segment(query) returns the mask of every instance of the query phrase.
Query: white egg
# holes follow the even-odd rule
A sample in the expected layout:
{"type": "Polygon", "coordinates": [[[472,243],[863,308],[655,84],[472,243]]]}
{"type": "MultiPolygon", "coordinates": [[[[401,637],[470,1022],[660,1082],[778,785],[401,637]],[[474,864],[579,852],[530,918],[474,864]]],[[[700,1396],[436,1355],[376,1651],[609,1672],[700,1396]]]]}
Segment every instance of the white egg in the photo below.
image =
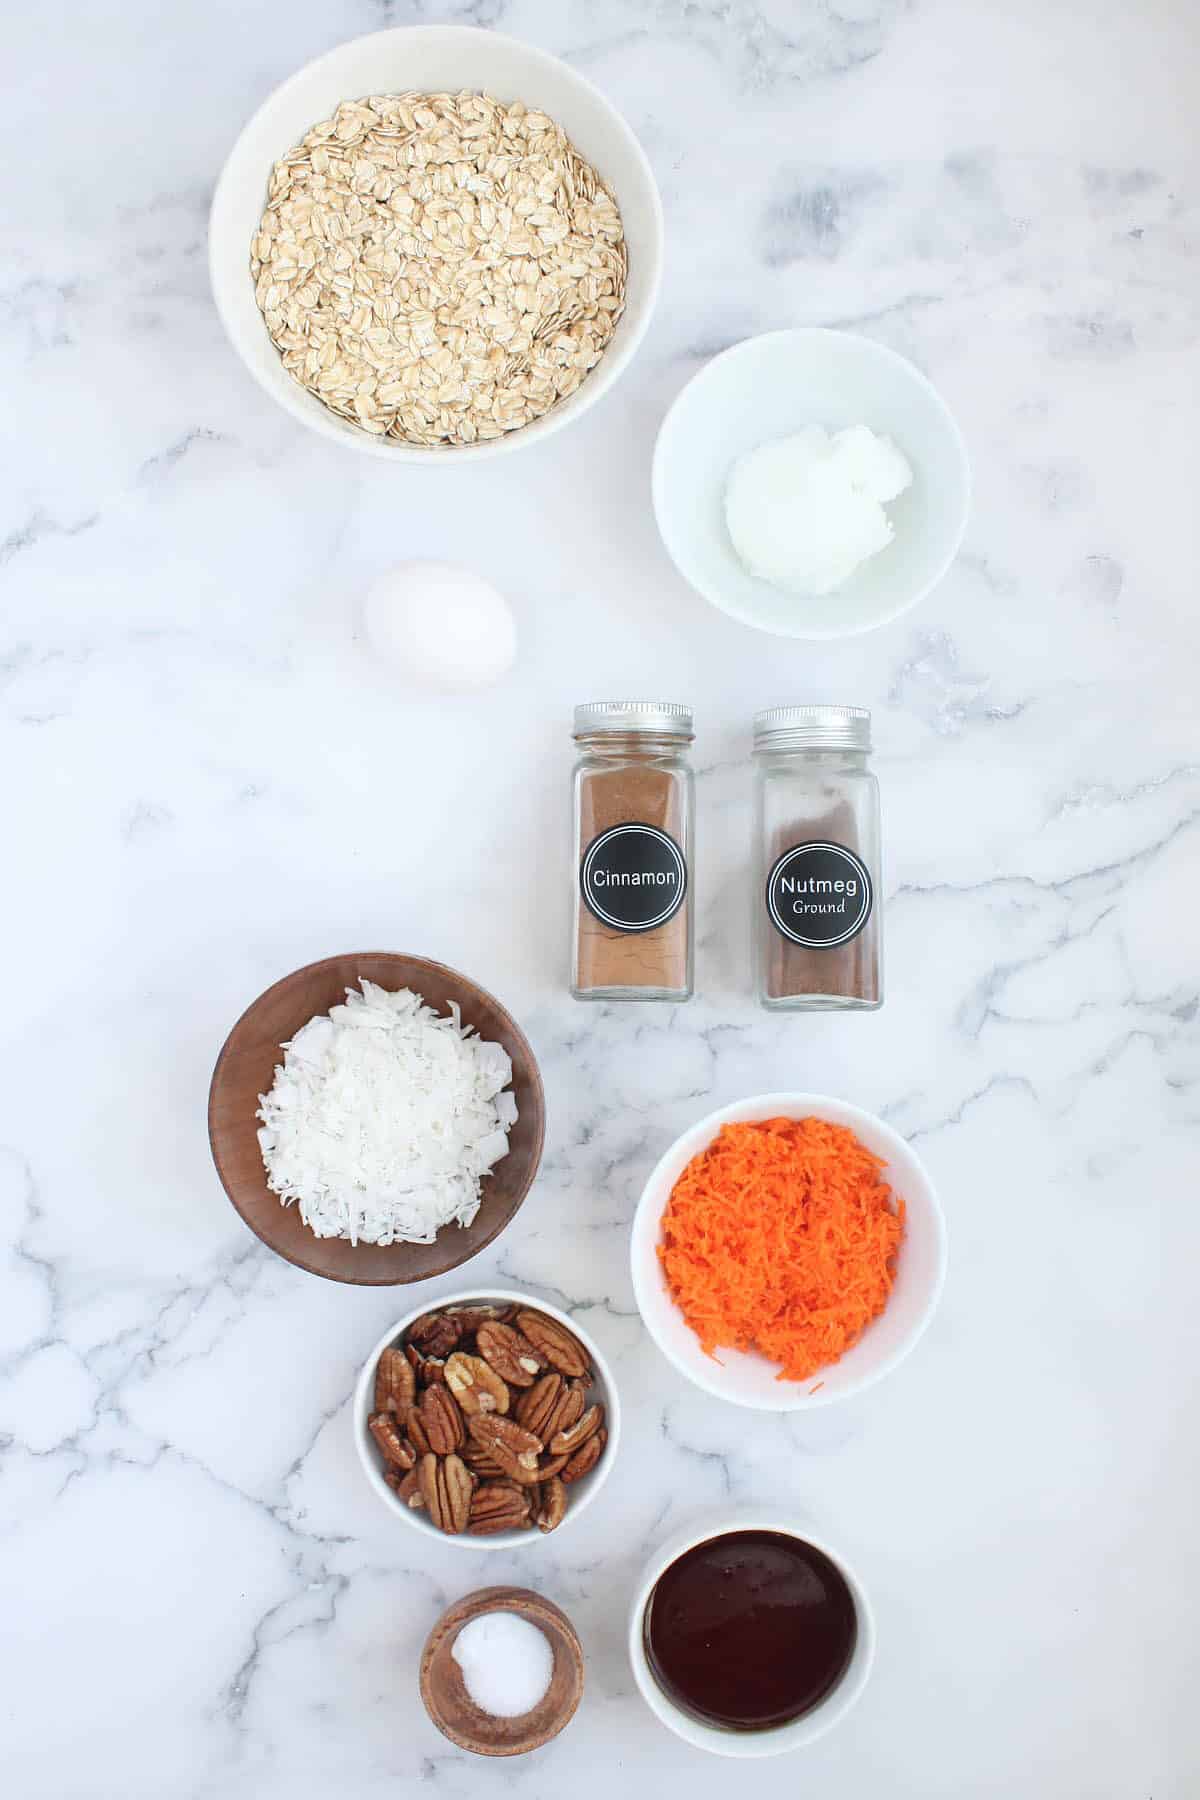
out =
{"type": "Polygon", "coordinates": [[[464,567],[439,561],[410,560],[380,577],[368,591],[363,605],[363,620],[369,645],[380,656],[417,683],[444,691],[477,688],[496,682],[511,669],[516,653],[515,621],[507,600],[488,582],[464,567]]]}

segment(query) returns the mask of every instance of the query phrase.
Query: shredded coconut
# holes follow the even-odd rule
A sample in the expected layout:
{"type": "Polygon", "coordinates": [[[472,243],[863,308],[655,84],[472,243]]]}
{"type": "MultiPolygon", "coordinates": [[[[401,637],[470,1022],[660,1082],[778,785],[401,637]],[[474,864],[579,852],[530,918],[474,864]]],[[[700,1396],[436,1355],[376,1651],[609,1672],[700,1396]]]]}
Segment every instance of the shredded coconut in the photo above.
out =
{"type": "Polygon", "coordinates": [[[430,1242],[447,1223],[470,1224],[479,1208],[481,1178],[508,1152],[508,1131],[517,1120],[510,1059],[502,1046],[463,1026],[457,1004],[443,1018],[410,989],[392,993],[364,980],[360,992],[348,988],[345,1002],[310,1020],[287,1045],[269,1094],[260,1096],[258,1135],[270,1188],[287,1204],[296,1203],[306,1226],[318,1237],[340,1237],[363,1243],[430,1242]]]}

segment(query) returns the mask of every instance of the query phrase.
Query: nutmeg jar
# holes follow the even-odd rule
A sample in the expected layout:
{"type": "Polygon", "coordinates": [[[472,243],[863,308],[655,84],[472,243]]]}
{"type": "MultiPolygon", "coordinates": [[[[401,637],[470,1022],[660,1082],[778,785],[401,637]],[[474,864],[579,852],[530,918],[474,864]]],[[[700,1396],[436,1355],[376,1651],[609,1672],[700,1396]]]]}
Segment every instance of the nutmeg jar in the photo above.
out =
{"type": "Polygon", "coordinates": [[[871,747],[869,711],[852,706],[808,705],[773,708],[756,716],[754,730],[757,797],[758,873],[756,887],[758,990],[762,1003],[771,1010],[871,1010],[882,1005],[882,972],[879,799],[877,782],[867,763],[871,747]]]}
{"type": "Polygon", "coordinates": [[[691,709],[677,703],[619,701],[590,703],[576,708],[574,734],[580,753],[574,776],[574,927],[571,989],[577,999],[686,1001],[693,992],[693,916],[691,882],[693,823],[693,778],[686,754],[694,736],[691,709]]]}

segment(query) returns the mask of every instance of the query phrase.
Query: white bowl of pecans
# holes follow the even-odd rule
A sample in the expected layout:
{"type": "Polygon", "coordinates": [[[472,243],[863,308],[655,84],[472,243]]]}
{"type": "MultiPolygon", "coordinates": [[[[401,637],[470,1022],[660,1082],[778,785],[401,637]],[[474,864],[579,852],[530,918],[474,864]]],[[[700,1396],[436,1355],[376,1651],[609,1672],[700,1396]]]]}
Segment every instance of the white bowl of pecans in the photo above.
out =
{"type": "Polygon", "coordinates": [[[209,258],[214,299],[229,338],[256,381],[295,418],[350,448],[398,461],[429,463],[483,456],[532,444],[579,416],[610,387],[630,361],[650,321],[661,277],[662,208],[650,165],[628,125],[598,90],[562,61],[517,40],[468,26],[395,28],[354,39],[311,62],[271,93],[238,138],[217,184],[210,217],[209,258]]]}
{"type": "Polygon", "coordinates": [[[368,1358],[356,1386],[353,1407],[355,1442],[368,1481],[388,1509],[421,1531],[441,1533],[470,1549],[515,1548],[535,1540],[579,1515],[603,1485],[614,1459],[619,1435],[619,1403],[612,1373],[594,1341],[559,1309],[514,1291],[484,1294],[460,1293],[407,1315],[383,1336],[368,1358]]]}

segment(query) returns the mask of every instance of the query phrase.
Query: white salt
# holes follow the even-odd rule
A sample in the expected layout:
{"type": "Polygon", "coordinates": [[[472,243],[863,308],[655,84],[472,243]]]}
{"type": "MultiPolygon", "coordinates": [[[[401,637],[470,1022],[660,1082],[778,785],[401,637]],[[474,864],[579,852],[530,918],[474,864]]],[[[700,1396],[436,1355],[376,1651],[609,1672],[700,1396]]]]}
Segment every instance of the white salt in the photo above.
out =
{"type": "Polygon", "coordinates": [[[725,497],[726,524],[737,555],[750,573],[788,591],[819,597],[838,590],[861,564],[889,545],[895,530],[884,508],[912,484],[912,468],[894,443],[860,424],[831,434],[819,426],[810,426],[788,438],[764,443],[736,460],[730,472],[725,497]]]}
{"type": "Polygon", "coordinates": [[[463,1626],[452,1642],[451,1650],[462,1671],[464,1684],[474,1705],[492,1717],[515,1718],[530,1712],[544,1697],[550,1685],[554,1658],[548,1639],[540,1629],[514,1612],[495,1610],[478,1615],[463,1626]]]}

